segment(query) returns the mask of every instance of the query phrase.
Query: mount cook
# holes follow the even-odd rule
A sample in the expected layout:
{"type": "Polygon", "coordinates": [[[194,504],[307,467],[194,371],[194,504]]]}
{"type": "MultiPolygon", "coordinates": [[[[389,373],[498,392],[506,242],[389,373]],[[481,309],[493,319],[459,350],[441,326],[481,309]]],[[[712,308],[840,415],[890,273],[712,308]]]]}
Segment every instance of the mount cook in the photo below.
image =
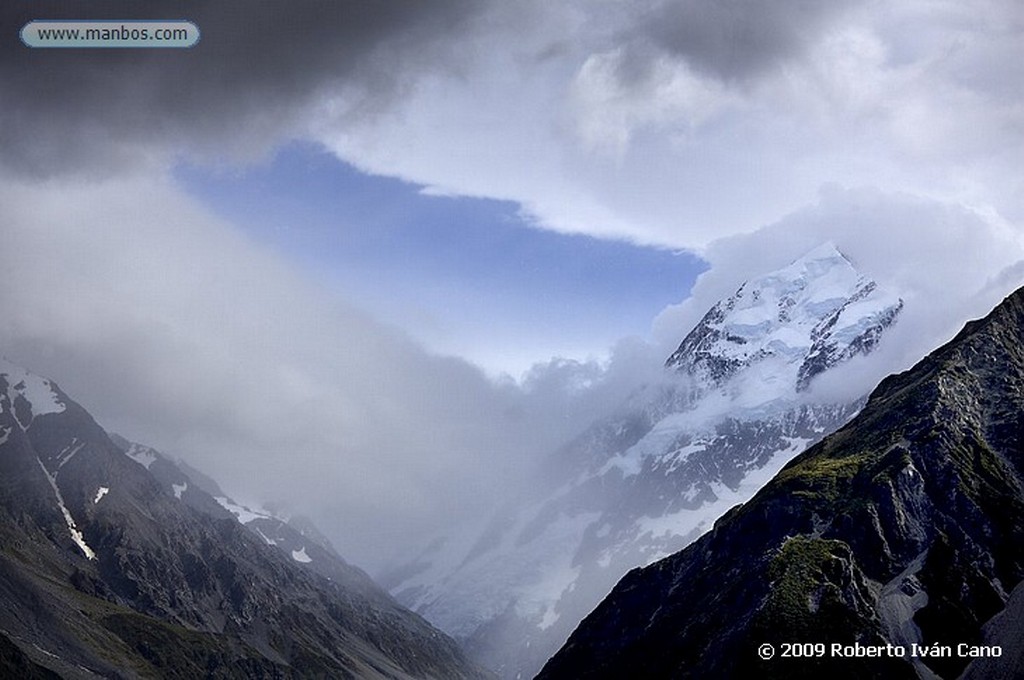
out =
{"type": "Polygon", "coordinates": [[[864,402],[822,403],[809,397],[815,379],[853,357],[870,353],[899,315],[903,302],[858,272],[833,244],[825,243],[784,268],[744,283],[735,293],[712,307],[666,362],[665,380],[635,393],[615,416],[601,421],[545,461],[530,492],[510,500],[482,525],[471,531],[435,537],[415,559],[378,578],[402,602],[463,643],[472,659],[508,678],[532,677],[575,627],[627,571],[674,553],[711,528],[712,522],[732,506],[747,499],[792,458],[852,417],[864,402]]]}

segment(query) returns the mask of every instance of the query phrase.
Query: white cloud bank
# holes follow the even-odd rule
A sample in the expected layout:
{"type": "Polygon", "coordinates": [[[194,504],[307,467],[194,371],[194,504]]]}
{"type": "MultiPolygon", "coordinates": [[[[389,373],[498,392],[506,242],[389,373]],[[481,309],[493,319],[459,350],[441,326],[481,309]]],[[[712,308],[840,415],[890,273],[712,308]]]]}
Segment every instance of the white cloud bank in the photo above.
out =
{"type": "MultiPolygon", "coordinates": [[[[0,186],[4,284],[0,289],[0,345],[8,358],[51,376],[108,428],[183,457],[246,501],[268,502],[315,516],[346,556],[368,566],[440,527],[488,509],[496,494],[514,488],[534,461],[615,403],[620,393],[644,375],[642,369],[605,372],[595,365],[558,361],[534,371],[524,387],[490,382],[479,369],[459,359],[430,355],[401,333],[340,302],[233,227],[214,218],[168,182],[150,179],[95,182],[11,183],[0,186]]],[[[652,365],[635,357],[644,349],[626,344],[618,350],[620,367],[652,365]]]]}
{"type": "Polygon", "coordinates": [[[108,426],[188,458],[248,501],[281,500],[322,520],[344,554],[371,566],[429,529],[487,508],[495,492],[512,486],[533,460],[607,408],[652,370],[709,305],[747,278],[772,270],[830,237],[867,273],[906,296],[907,308],[873,368],[857,368],[866,387],[885,368],[903,368],[1020,283],[1024,139],[1024,14],[1016,0],[824,3],[812,13],[798,2],[581,2],[447,3],[444,12],[395,1],[387,14],[338,3],[333,24],[308,14],[266,8],[265,33],[287,24],[317,50],[230,33],[235,17],[215,3],[196,3],[205,47],[177,60],[109,53],[85,55],[69,63],[7,44],[0,59],[0,170],[1,352],[54,378],[108,426]],[[557,360],[533,373],[525,387],[493,384],[462,360],[430,356],[401,333],[338,301],[230,225],[214,219],[167,180],[164,170],[179,153],[214,161],[251,158],[295,137],[318,141],[361,169],[418,182],[437,192],[515,200],[540,227],[700,251],[712,265],[688,301],[663,313],[655,325],[655,346],[624,342],[609,368],[557,360]]]}
{"type": "Polygon", "coordinates": [[[331,113],[348,111],[345,96],[327,97],[309,122],[310,134],[359,167],[425,184],[434,191],[516,200],[541,226],[670,247],[702,249],[722,236],[751,231],[814,202],[822,185],[866,186],[994,211],[1019,226],[1024,214],[1019,158],[1024,157],[1024,77],[1024,12],[1013,0],[993,0],[968,6],[942,2],[824,3],[814,12],[804,3],[764,3],[735,0],[721,3],[679,2],[518,4],[489,10],[460,41],[461,69],[432,71],[383,115],[359,118],[331,113]]]}

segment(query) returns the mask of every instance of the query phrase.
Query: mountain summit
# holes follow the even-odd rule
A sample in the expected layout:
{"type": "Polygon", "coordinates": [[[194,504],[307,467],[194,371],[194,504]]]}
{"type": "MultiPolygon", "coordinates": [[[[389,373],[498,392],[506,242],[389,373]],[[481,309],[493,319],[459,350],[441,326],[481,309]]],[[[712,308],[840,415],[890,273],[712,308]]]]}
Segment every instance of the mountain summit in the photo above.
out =
{"type": "Polygon", "coordinates": [[[780,270],[744,283],[734,295],[715,304],[667,361],[664,382],[635,393],[615,416],[598,422],[545,461],[530,492],[507,502],[486,524],[467,534],[437,537],[416,561],[401,567],[382,580],[400,600],[461,641],[474,658],[508,678],[531,677],[625,572],[678,551],[711,527],[713,521],[736,503],[744,501],[794,456],[851,417],[863,403],[809,403],[800,392],[811,380],[856,354],[869,352],[896,318],[903,303],[862,275],[830,244],[825,244],[780,270]]]}
{"type": "Polygon", "coordinates": [[[783,269],[743,284],[736,293],[714,305],[669,358],[665,366],[692,375],[703,385],[716,385],[759,364],[773,364],[773,373],[757,376],[767,384],[779,382],[803,390],[815,376],[853,355],[868,353],[901,309],[902,300],[879,289],[875,283],[858,272],[830,241],[818,247],[783,269]]]}
{"type": "Polygon", "coordinates": [[[953,339],[910,370],[883,380],[855,420],[793,460],[749,502],[729,512],[710,532],[678,554],[628,574],[543,669],[542,678],[931,678],[1008,679],[1024,677],[1024,478],[1024,288],[1010,296],[985,319],[971,322],[953,339]],[[802,643],[796,656],[781,657],[789,643],[802,643]],[[776,655],[766,661],[761,645],[771,645],[776,655]]]}

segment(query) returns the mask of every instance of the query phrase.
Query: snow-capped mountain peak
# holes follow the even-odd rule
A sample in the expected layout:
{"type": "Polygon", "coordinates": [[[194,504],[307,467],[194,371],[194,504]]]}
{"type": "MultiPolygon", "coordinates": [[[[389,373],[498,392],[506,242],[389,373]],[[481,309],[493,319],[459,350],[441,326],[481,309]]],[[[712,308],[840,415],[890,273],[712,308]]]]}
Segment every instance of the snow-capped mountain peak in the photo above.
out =
{"type": "Polygon", "coordinates": [[[452,536],[436,537],[414,562],[398,566],[386,579],[395,595],[463,642],[474,657],[506,678],[531,677],[623,573],[679,550],[707,530],[727,510],[748,499],[789,460],[854,415],[862,402],[824,403],[800,399],[798,394],[814,377],[858,353],[868,353],[899,312],[903,303],[861,274],[833,243],[824,243],[782,269],[748,280],[731,296],[716,303],[668,360],[665,384],[633,394],[616,414],[597,423],[552,456],[538,473],[536,487],[504,504],[493,517],[452,536]]]}
{"type": "Polygon", "coordinates": [[[0,355],[0,376],[4,379],[5,389],[0,398],[6,397],[18,423],[22,428],[26,428],[35,417],[49,413],[59,413],[65,410],[64,401],[50,380],[41,377],[21,367],[11,363],[0,355]]]}
{"type": "Polygon", "coordinates": [[[707,386],[719,385],[736,375],[760,364],[758,381],[766,385],[776,385],[770,391],[804,389],[815,375],[850,357],[871,350],[883,329],[890,325],[902,307],[902,299],[878,288],[875,282],[859,273],[834,244],[826,242],[784,268],[744,283],[735,293],[712,307],[666,362],[666,367],[690,374],[707,386]]]}

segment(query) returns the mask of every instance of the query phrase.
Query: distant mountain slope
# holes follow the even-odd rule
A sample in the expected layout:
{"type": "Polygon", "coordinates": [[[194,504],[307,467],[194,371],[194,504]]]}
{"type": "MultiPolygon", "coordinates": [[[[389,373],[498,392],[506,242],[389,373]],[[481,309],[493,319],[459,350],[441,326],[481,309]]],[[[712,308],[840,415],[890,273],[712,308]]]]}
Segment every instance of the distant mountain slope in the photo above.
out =
{"type": "Polygon", "coordinates": [[[730,511],[710,532],[684,550],[653,565],[630,572],[582,624],[544,668],[540,678],[948,678],[1016,678],[1024,660],[1024,632],[1019,617],[1024,586],[1024,288],[1009,297],[985,319],[969,323],[958,336],[910,370],[883,380],[857,418],[795,459],[749,502],[730,511]],[[834,658],[830,644],[903,647],[907,656],[834,658]],[[825,642],[830,653],[810,658],[779,658],[784,642],[825,642]],[[958,645],[977,646],[987,641],[1004,645],[1001,658],[972,659],[958,655],[958,645]],[[758,658],[758,647],[772,643],[777,654],[770,662],[758,658]],[[913,656],[914,644],[947,653],[940,656],[913,656]]]}
{"type": "Polygon", "coordinates": [[[196,510],[218,519],[234,519],[268,545],[272,546],[300,566],[348,588],[379,595],[380,589],[364,571],[346,562],[310,521],[300,517],[285,519],[264,510],[255,510],[235,502],[209,477],[180,461],[173,460],[156,449],[127,440],[113,433],[110,438],[127,456],[145,467],[161,485],[166,493],[174,496],[196,510]]]}
{"type": "Polygon", "coordinates": [[[629,569],[652,562],[683,547],[707,530],[720,514],[751,495],[794,456],[858,412],[862,399],[846,403],[815,403],[805,397],[811,381],[857,354],[869,353],[897,317],[904,303],[863,275],[831,243],[825,243],[784,268],[744,282],[735,293],[713,306],[667,360],[664,384],[650,386],[636,395],[612,417],[598,422],[568,446],[549,457],[529,492],[504,504],[484,525],[468,535],[439,537],[427,546],[420,558],[397,569],[381,580],[400,600],[461,641],[472,656],[507,678],[532,677],[575,627],[629,569]]]}
{"type": "Polygon", "coordinates": [[[328,580],[244,527],[224,509],[162,483],[147,468],[141,449],[131,458],[113,442],[88,413],[51,382],[4,361],[0,363],[0,670],[44,678],[49,670],[63,677],[270,677],[465,678],[479,676],[450,639],[398,604],[355,569],[344,582],[328,580]]]}

